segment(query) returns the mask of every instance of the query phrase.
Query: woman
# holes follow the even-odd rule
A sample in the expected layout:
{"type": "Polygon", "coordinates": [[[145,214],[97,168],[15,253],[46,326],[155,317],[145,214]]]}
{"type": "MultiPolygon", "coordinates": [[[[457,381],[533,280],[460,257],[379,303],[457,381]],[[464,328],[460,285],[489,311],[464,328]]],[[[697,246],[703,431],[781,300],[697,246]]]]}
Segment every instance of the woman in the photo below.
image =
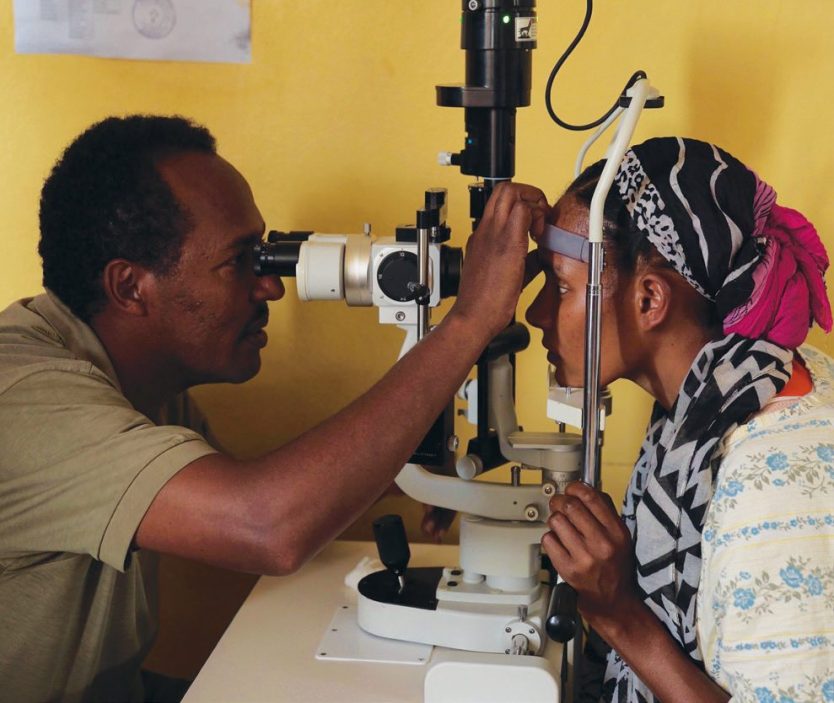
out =
{"type": "MultiPolygon", "coordinates": [[[[828,261],[815,229],[798,213],[775,204],[775,192],[735,158],[713,145],[688,139],[662,137],[631,148],[620,166],[605,207],[605,251],[601,383],[629,378],[657,400],[619,519],[609,497],[579,482],[551,501],[552,516],[542,544],[559,572],[577,590],[579,609],[588,624],[610,645],[602,697],[606,701],[758,701],[834,701],[834,518],[828,505],[834,497],[834,361],[802,344],[814,319],[828,332],[833,322],[823,280],[828,261]]],[[[589,203],[602,167],[597,163],[579,177],[554,207],[550,226],[537,240],[546,283],[527,314],[529,322],[543,330],[543,343],[561,385],[582,385],[586,270],[577,236],[587,237],[589,203]]]]}

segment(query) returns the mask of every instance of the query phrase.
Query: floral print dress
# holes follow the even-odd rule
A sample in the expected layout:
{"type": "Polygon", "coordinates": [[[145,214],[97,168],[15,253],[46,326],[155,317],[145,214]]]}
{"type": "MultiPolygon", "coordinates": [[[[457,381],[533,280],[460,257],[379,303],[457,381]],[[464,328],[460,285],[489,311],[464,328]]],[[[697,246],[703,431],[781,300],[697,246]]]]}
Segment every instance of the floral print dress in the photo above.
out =
{"type": "Polygon", "coordinates": [[[697,638],[707,673],[731,694],[735,703],[834,703],[834,360],[807,345],[800,349],[815,386],[809,394],[769,412],[765,411],[724,439],[723,456],[702,535],[702,569],[697,601],[697,638]]]}

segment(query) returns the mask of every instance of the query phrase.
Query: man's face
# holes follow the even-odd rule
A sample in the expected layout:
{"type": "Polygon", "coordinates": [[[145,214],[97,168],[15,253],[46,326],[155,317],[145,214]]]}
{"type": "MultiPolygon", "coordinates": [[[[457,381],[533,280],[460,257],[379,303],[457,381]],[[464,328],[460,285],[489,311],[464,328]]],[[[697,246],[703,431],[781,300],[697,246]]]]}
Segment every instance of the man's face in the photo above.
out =
{"type": "Polygon", "coordinates": [[[254,273],[252,249],[264,233],[264,223],[246,181],[229,163],[217,156],[193,152],[167,157],[156,165],[180,204],[190,215],[193,225],[183,244],[180,260],[174,270],[157,278],[155,314],[161,349],[171,367],[186,386],[209,382],[242,382],[254,376],[260,368],[260,352],[267,340],[264,329],[268,319],[267,301],[280,299],[285,291],[278,276],[257,277],[254,273]]]}

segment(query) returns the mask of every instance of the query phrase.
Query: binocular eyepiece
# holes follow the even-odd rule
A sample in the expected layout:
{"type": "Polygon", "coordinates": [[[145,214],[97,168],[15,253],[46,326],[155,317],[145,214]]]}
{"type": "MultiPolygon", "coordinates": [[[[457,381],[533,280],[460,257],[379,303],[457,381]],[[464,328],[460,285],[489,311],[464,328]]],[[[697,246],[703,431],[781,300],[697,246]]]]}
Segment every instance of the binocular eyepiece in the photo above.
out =
{"type": "Polygon", "coordinates": [[[322,300],[345,299],[349,306],[407,307],[426,302],[435,307],[443,299],[457,294],[463,259],[462,249],[445,245],[451,234],[445,223],[446,203],[446,189],[431,189],[426,192],[425,207],[417,211],[416,225],[398,226],[395,237],[376,239],[369,234],[320,234],[309,231],[269,232],[267,240],[256,245],[254,251],[255,274],[295,277],[299,298],[303,300],[322,300]],[[427,285],[420,283],[419,232],[424,234],[427,250],[428,278],[427,285]]]}
{"type": "MultiPolygon", "coordinates": [[[[398,237],[375,241],[365,235],[318,234],[310,232],[269,232],[266,241],[254,246],[254,267],[257,275],[279,275],[283,277],[294,277],[301,300],[345,299],[349,305],[363,306],[378,305],[401,305],[415,302],[419,295],[419,266],[416,242],[400,241],[401,232],[408,234],[409,228],[398,228],[398,237]]],[[[457,294],[463,259],[462,249],[431,242],[429,254],[432,295],[430,305],[435,306],[440,300],[457,294]]]]}
{"type": "Polygon", "coordinates": [[[297,231],[283,232],[272,230],[267,235],[266,241],[256,244],[254,248],[254,261],[255,273],[259,276],[276,274],[282,277],[295,277],[301,248],[313,233],[312,231],[297,231]]]}

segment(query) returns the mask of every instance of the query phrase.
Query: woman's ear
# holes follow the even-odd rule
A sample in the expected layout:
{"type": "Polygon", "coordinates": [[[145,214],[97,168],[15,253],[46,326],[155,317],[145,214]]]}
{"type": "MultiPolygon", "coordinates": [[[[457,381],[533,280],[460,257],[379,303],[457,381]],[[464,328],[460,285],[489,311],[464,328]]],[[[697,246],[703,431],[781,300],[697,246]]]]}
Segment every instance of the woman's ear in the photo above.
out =
{"type": "Polygon", "coordinates": [[[634,302],[637,322],[640,329],[644,331],[651,331],[662,325],[668,318],[671,312],[673,291],[673,287],[667,277],[656,271],[647,271],[637,276],[634,291],[634,302]]]}
{"type": "Polygon", "coordinates": [[[123,314],[134,316],[145,316],[148,311],[147,290],[152,274],[141,266],[123,259],[114,259],[107,263],[102,274],[102,285],[109,304],[123,314]]]}

